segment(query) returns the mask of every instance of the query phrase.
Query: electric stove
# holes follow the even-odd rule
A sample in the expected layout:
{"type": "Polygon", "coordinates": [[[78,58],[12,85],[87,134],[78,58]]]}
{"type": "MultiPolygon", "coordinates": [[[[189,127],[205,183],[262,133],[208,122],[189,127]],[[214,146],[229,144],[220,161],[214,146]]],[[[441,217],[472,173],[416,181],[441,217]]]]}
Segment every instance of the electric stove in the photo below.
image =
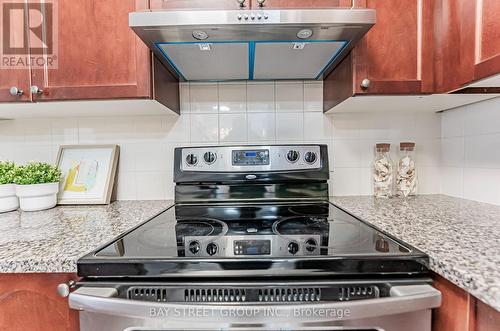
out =
{"type": "Polygon", "coordinates": [[[327,145],[270,145],[266,146],[225,146],[176,148],[174,155],[175,205],[84,256],[78,262],[78,276],[83,277],[70,297],[70,306],[85,312],[80,314],[82,330],[93,330],[102,323],[108,323],[111,315],[118,331],[119,325],[152,327],[157,325],[163,331],[174,325],[179,329],[195,329],[201,326],[211,330],[232,329],[250,325],[271,329],[277,325],[287,325],[285,330],[298,330],[304,327],[324,325],[333,330],[332,326],[361,326],[385,331],[400,330],[399,320],[409,318],[423,319],[425,327],[406,327],[407,331],[430,329],[430,308],[439,305],[440,294],[429,285],[428,257],[422,252],[330,203],[328,186],[329,172],[327,145]],[[313,315],[293,316],[302,309],[341,309],[352,311],[355,316],[313,315]],[[210,316],[176,315],[175,310],[207,308],[210,316]],[[252,309],[251,315],[231,313],[231,309],[252,309]],[[401,316],[378,323],[380,316],[397,315],[401,316]],[[168,310],[164,320],[155,315],[164,308],[168,310]],[[268,308],[273,308],[273,316],[265,315],[268,308]]]}

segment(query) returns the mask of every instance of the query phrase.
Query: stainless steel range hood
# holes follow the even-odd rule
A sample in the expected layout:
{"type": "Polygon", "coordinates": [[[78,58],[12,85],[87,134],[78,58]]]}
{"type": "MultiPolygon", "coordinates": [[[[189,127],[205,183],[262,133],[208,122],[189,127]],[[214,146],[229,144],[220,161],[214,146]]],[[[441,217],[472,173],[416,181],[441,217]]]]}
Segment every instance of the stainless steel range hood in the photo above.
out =
{"type": "Polygon", "coordinates": [[[134,12],[129,14],[129,25],[152,50],[168,69],[181,81],[275,80],[298,79],[323,79],[331,70],[349,51],[362,36],[375,24],[375,11],[367,9],[337,9],[329,10],[244,10],[212,11],[156,11],[134,12]]]}

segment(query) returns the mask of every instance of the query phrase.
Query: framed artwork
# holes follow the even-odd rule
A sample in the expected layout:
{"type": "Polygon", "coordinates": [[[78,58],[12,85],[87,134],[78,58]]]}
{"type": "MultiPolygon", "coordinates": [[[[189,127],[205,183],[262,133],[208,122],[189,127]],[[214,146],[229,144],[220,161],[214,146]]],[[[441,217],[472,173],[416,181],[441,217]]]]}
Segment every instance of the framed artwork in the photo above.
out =
{"type": "Polygon", "coordinates": [[[57,161],[57,166],[62,171],[63,178],[60,184],[60,191],[58,197],[58,204],[110,204],[115,178],[119,155],[119,145],[67,145],[60,146],[57,161]]]}

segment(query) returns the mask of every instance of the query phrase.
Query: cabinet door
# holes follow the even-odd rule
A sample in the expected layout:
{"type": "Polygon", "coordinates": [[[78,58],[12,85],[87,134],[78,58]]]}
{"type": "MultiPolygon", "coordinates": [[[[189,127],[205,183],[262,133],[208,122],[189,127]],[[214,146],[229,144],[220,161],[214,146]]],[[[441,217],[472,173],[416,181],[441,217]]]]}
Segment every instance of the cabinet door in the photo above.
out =
{"type": "Polygon", "coordinates": [[[474,69],[474,80],[476,80],[489,76],[500,73],[500,1],[496,0],[476,0],[476,18],[475,16],[476,24],[475,64],[474,69]]]}
{"type": "MultiPolygon", "coordinates": [[[[228,10],[241,8],[237,0],[150,0],[150,5],[151,9],[194,9],[192,10],[201,9],[213,10],[222,9],[228,9],[228,10]]],[[[249,8],[250,4],[250,0],[245,0],[245,8],[249,8]]]]}
{"type": "MultiPolygon", "coordinates": [[[[128,26],[128,14],[133,11],[148,8],[148,0],[108,0],[104,1],[92,0],[58,0],[57,5],[57,26],[58,44],[57,55],[58,65],[57,69],[43,68],[33,68],[32,73],[32,83],[42,89],[42,93],[33,95],[34,101],[49,100],[123,98],[147,98],[151,96],[150,76],[151,70],[151,56],[149,50],[128,26]]],[[[42,0],[38,3],[29,5],[35,10],[45,7],[42,0]]]]}
{"type": "Polygon", "coordinates": [[[435,37],[434,42],[436,51],[434,61],[434,92],[447,92],[458,88],[469,83],[473,80],[474,72],[475,14],[475,1],[467,0],[443,0],[435,2],[434,10],[435,22],[435,37]]]}
{"type": "Polygon", "coordinates": [[[474,311],[473,306],[474,298],[466,292],[440,276],[434,275],[433,280],[434,278],[433,286],[441,292],[442,296],[442,301],[441,306],[433,311],[432,322],[432,330],[438,331],[442,330],[465,331],[472,331],[474,324],[474,311]]]}
{"type": "Polygon", "coordinates": [[[355,46],[354,53],[355,76],[354,81],[356,93],[365,94],[404,94],[421,93],[423,77],[428,74],[423,69],[430,59],[427,50],[423,48],[423,39],[429,37],[425,28],[430,23],[431,11],[429,1],[410,0],[386,1],[369,0],[365,2],[367,8],[375,9],[377,13],[377,19],[376,23],[360,42],[355,46]],[[360,84],[365,79],[369,79],[369,87],[362,88],[360,84]]]}
{"type": "Polygon", "coordinates": [[[0,17],[2,17],[2,31],[9,38],[3,38],[0,52],[1,56],[0,79],[0,102],[9,102],[30,101],[29,85],[30,81],[30,71],[28,66],[19,64],[20,59],[24,64],[28,54],[29,56],[27,38],[27,6],[21,2],[12,3],[12,1],[0,0],[0,17]],[[20,91],[18,95],[12,95],[9,90],[13,87],[20,91]],[[9,22],[3,22],[6,18],[9,22]]]}
{"type": "Polygon", "coordinates": [[[57,285],[63,282],[67,282],[71,279],[76,279],[76,276],[72,274],[64,274],[33,273],[29,274],[0,274],[0,330],[4,330],[21,331],[26,330],[41,331],[45,330],[62,331],[75,331],[79,330],[78,312],[70,309],[66,298],[59,297],[56,290],[57,285]]]}
{"type": "MultiPolygon", "coordinates": [[[[271,9],[272,8],[294,9],[307,8],[350,8],[353,4],[352,2],[357,0],[265,0],[262,7],[271,9]]],[[[259,6],[258,0],[252,0],[252,9],[258,8],[259,6]]]]}

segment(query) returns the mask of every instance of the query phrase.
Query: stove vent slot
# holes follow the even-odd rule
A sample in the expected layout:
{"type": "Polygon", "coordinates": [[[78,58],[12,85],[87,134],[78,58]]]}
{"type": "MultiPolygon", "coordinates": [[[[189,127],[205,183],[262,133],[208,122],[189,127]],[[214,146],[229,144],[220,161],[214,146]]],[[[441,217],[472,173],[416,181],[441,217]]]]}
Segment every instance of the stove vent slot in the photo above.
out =
{"type": "Polygon", "coordinates": [[[128,291],[128,298],[136,300],[146,301],[167,302],[167,289],[159,287],[131,287],[128,291]]]}
{"type": "Polygon", "coordinates": [[[271,288],[269,289],[260,289],[258,295],[258,302],[306,302],[321,301],[321,288],[271,288]]]}
{"type": "Polygon", "coordinates": [[[374,298],[379,296],[379,289],[375,286],[350,286],[346,287],[339,287],[339,299],[342,301],[357,300],[359,299],[374,298]]]}
{"type": "Polygon", "coordinates": [[[245,302],[247,299],[247,294],[245,289],[233,289],[216,288],[212,289],[185,289],[184,294],[184,301],[187,302],[245,302]]]}

